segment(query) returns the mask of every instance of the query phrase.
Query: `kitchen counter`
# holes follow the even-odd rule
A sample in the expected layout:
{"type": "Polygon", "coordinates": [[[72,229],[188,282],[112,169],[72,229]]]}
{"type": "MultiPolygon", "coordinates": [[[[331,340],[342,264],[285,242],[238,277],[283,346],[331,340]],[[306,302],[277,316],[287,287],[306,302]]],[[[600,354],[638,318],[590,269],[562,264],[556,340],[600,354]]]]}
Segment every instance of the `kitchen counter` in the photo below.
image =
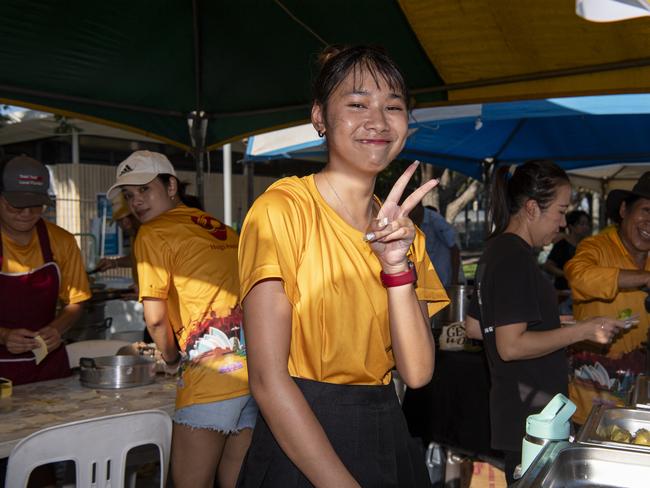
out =
{"type": "Polygon", "coordinates": [[[131,388],[108,390],[82,387],[77,373],[70,377],[54,380],[14,386],[12,397],[0,399],[0,458],[8,457],[14,446],[22,439],[43,428],[79,420],[121,413],[152,409],[160,409],[171,415],[174,411],[176,388],[176,378],[171,376],[157,375],[155,382],[149,385],[131,388]]]}

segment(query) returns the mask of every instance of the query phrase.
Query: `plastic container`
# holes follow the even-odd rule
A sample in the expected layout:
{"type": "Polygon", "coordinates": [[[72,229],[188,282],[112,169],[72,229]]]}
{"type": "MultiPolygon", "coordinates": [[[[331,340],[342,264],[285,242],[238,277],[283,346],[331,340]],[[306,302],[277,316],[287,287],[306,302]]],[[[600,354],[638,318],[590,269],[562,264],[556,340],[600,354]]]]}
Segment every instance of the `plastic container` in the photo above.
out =
{"type": "Polygon", "coordinates": [[[570,433],[570,424],[569,420],[576,409],[576,405],[562,394],[557,394],[540,413],[529,416],[526,421],[526,434],[522,443],[522,459],[520,473],[522,476],[545,445],[553,441],[568,440],[570,433]]]}

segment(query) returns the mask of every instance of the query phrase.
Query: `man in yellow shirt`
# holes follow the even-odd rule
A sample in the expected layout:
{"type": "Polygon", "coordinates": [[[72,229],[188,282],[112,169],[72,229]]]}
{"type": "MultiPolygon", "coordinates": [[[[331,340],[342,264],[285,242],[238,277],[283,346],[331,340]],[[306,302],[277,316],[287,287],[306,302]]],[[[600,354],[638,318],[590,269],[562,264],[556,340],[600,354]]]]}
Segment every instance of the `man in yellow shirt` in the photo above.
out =
{"type": "Polygon", "coordinates": [[[634,376],[645,369],[647,352],[643,343],[648,340],[648,328],[650,318],[645,306],[647,294],[645,289],[650,285],[650,262],[647,255],[650,250],[650,172],[646,172],[638,181],[632,191],[616,190],[610,192],[607,201],[607,214],[618,225],[606,229],[600,234],[584,239],[577,248],[576,255],[565,266],[564,270],[572,290],[575,318],[579,320],[590,316],[631,317],[628,329],[619,334],[608,348],[595,350],[577,349],[573,356],[574,377],[570,385],[570,396],[579,407],[573,420],[583,424],[593,404],[600,403],[623,404],[633,382],[634,376]],[[597,362],[607,371],[609,378],[603,378],[602,369],[597,362]]]}
{"type": "Polygon", "coordinates": [[[0,374],[18,384],[57,378],[70,374],[68,358],[60,336],[80,317],[82,310],[80,303],[90,298],[90,289],[78,246],[73,236],[59,227],[44,220],[41,215],[50,201],[48,194],[49,176],[47,168],[39,162],[26,156],[18,156],[3,165],[0,174],[0,374]],[[56,312],[58,299],[65,304],[56,312]]]}

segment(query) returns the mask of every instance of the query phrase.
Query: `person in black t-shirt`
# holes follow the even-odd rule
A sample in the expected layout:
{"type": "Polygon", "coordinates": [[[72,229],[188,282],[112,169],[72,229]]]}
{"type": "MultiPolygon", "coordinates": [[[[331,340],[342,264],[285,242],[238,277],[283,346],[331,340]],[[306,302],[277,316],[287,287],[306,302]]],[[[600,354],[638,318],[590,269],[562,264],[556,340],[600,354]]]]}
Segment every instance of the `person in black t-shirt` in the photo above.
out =
{"type": "Polygon", "coordinates": [[[568,394],[568,368],[564,347],[587,339],[602,344],[609,343],[624,322],[602,317],[589,319],[568,327],[560,327],[557,299],[552,284],[544,277],[534,257],[533,248],[547,245],[565,223],[565,214],[569,203],[571,188],[566,172],[550,161],[530,161],[518,167],[510,179],[508,167],[497,170],[493,189],[491,215],[494,228],[478,266],[476,277],[476,292],[471,302],[466,323],[467,333],[470,338],[483,338],[491,376],[490,407],[492,447],[505,452],[507,482],[511,485],[515,468],[520,462],[526,417],[541,411],[556,393],[568,394]]]}
{"type": "Polygon", "coordinates": [[[583,239],[590,235],[592,229],[589,216],[586,212],[579,210],[575,210],[566,214],[567,230],[567,234],[561,239],[555,243],[546,261],[543,266],[544,270],[555,277],[554,283],[556,290],[568,290],[569,286],[564,274],[563,267],[575,254],[578,243],[583,239]]]}

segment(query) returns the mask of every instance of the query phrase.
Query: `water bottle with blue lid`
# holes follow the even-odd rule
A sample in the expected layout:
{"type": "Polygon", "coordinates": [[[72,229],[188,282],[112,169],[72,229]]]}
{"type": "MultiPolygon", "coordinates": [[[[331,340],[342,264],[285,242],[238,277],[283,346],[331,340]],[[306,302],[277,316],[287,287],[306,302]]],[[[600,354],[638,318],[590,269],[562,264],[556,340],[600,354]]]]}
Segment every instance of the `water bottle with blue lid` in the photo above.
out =
{"type": "Polygon", "coordinates": [[[570,433],[570,418],[576,410],[576,405],[565,396],[561,394],[557,394],[553,398],[540,413],[528,416],[526,423],[526,434],[523,440],[522,447],[522,460],[519,475],[523,475],[538,454],[547,443],[555,441],[568,440],[570,433]]]}

